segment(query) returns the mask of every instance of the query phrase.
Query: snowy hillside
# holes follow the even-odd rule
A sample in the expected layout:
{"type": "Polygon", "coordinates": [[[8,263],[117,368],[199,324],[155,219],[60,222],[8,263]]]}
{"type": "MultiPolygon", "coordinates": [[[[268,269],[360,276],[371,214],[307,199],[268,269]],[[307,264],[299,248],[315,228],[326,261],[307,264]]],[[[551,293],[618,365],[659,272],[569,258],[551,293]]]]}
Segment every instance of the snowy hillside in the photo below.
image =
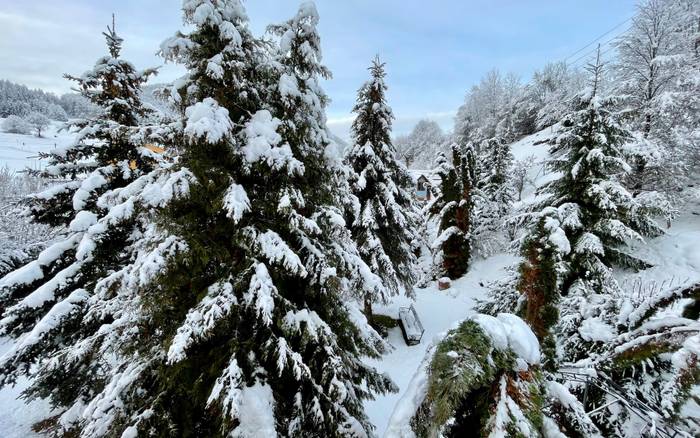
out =
{"type": "MultiPolygon", "coordinates": [[[[46,164],[37,158],[38,152],[47,152],[57,147],[63,147],[68,145],[74,140],[74,134],[61,129],[65,124],[61,122],[52,122],[49,128],[41,138],[30,134],[13,134],[0,131],[0,167],[7,167],[14,171],[20,171],[26,168],[37,169],[41,169],[46,164]]],[[[0,119],[0,126],[4,119],[0,119]]]]}

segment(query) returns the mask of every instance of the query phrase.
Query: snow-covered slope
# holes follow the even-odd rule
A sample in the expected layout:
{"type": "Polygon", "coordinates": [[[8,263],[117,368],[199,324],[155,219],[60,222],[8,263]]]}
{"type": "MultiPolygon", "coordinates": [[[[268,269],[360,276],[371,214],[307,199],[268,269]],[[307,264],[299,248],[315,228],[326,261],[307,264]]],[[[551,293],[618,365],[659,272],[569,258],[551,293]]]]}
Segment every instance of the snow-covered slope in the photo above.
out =
{"type": "MultiPolygon", "coordinates": [[[[38,152],[45,152],[57,147],[63,147],[69,145],[75,137],[75,135],[66,131],[59,131],[64,124],[60,122],[52,122],[50,127],[46,131],[41,138],[31,135],[13,134],[0,132],[0,167],[7,167],[14,171],[20,171],[28,168],[37,169],[41,168],[45,165],[42,161],[37,159],[38,152]]],[[[4,119],[0,118],[0,127],[4,119]]]]}

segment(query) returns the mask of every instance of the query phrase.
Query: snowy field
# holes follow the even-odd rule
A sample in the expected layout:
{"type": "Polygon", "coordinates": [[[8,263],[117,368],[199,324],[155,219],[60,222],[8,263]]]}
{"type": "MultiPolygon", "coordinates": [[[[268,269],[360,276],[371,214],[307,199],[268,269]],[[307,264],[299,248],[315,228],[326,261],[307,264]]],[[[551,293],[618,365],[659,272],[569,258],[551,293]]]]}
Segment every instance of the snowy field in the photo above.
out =
{"type": "MultiPolygon", "coordinates": [[[[16,171],[20,171],[27,168],[38,169],[45,165],[42,161],[37,159],[38,152],[47,152],[54,148],[59,147],[67,146],[73,141],[74,135],[65,131],[59,131],[64,123],[57,122],[53,122],[44,135],[40,138],[33,135],[12,134],[3,132],[0,132],[0,167],[7,167],[11,170],[16,171]]],[[[0,118],[0,127],[4,119],[0,118]]]]}
{"type": "MultiPolygon", "coordinates": [[[[399,393],[386,395],[365,403],[366,410],[377,431],[378,436],[385,436],[390,418],[424,359],[426,350],[439,335],[474,313],[475,300],[486,297],[488,283],[502,277],[505,269],[518,263],[519,257],[506,253],[499,253],[485,259],[475,261],[468,274],[453,283],[450,289],[441,292],[433,281],[427,288],[416,288],[414,305],[425,329],[421,344],[407,347],[399,328],[390,329],[388,340],[393,349],[379,360],[370,360],[371,364],[389,375],[400,388],[399,393]]],[[[650,293],[663,287],[700,279],[700,195],[698,191],[695,201],[688,204],[664,236],[648,241],[646,245],[635,244],[635,253],[656,266],[638,273],[619,271],[617,275],[624,287],[633,290],[640,287],[650,293]]],[[[37,436],[31,429],[31,425],[48,414],[50,409],[47,403],[39,401],[27,405],[17,397],[28,382],[24,379],[14,388],[0,390],[0,438],[19,438],[37,436]]],[[[0,166],[6,165],[18,171],[27,166],[38,166],[31,157],[37,152],[66,144],[71,141],[71,136],[65,133],[57,134],[55,123],[44,139],[28,136],[0,134],[0,166]]],[[[512,151],[517,161],[533,157],[534,164],[528,175],[534,183],[526,187],[523,193],[523,204],[532,202],[536,187],[553,178],[542,167],[549,147],[543,142],[555,135],[556,131],[549,128],[512,144],[512,151]]],[[[408,306],[413,302],[405,297],[399,297],[387,306],[375,306],[375,312],[397,318],[400,307],[408,306]]],[[[0,340],[0,356],[9,348],[8,342],[0,340]]]]}

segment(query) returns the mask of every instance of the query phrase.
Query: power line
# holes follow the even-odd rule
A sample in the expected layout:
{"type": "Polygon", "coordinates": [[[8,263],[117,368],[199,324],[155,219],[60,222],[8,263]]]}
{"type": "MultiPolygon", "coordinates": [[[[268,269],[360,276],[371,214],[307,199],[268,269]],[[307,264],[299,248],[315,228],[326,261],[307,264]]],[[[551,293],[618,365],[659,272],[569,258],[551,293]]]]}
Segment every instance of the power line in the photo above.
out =
{"type": "Polygon", "coordinates": [[[592,45],[602,38],[606,36],[612,32],[633,19],[633,16],[621,22],[616,25],[604,33],[600,35],[588,44],[579,49],[563,59],[564,62],[571,58],[592,45]]]}
{"type": "MultiPolygon", "coordinates": [[[[570,63],[569,64],[570,66],[574,66],[582,60],[595,53],[599,49],[595,48],[580,56],[570,63]]],[[[601,48],[604,47],[619,37],[632,29],[631,26],[623,31],[617,34],[611,38],[599,44],[601,48]]],[[[607,53],[616,47],[613,45],[606,49],[602,54],[607,53]]]]}

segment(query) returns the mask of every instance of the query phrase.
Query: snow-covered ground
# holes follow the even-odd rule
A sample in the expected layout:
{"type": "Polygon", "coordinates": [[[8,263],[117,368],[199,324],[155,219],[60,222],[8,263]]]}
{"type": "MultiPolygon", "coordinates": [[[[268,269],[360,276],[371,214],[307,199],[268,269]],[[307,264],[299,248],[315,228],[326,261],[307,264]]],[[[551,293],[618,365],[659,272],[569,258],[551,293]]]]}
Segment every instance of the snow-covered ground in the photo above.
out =
{"type": "MultiPolygon", "coordinates": [[[[19,398],[22,392],[28,385],[28,379],[23,378],[18,380],[16,386],[3,388],[0,392],[0,436],[4,438],[26,438],[40,435],[31,430],[32,425],[46,417],[50,411],[49,403],[40,399],[27,404],[24,400],[19,398]]],[[[0,357],[11,348],[11,343],[5,338],[0,338],[0,357]]]]}
{"type": "MultiPolygon", "coordinates": [[[[46,131],[41,138],[31,135],[13,134],[0,132],[0,167],[7,167],[14,171],[20,171],[27,168],[38,169],[44,167],[45,163],[37,159],[38,152],[47,152],[54,148],[67,146],[74,140],[74,134],[59,129],[64,125],[60,122],[52,122],[50,127],[46,131]]],[[[4,119],[0,118],[0,127],[4,119]]]]}

